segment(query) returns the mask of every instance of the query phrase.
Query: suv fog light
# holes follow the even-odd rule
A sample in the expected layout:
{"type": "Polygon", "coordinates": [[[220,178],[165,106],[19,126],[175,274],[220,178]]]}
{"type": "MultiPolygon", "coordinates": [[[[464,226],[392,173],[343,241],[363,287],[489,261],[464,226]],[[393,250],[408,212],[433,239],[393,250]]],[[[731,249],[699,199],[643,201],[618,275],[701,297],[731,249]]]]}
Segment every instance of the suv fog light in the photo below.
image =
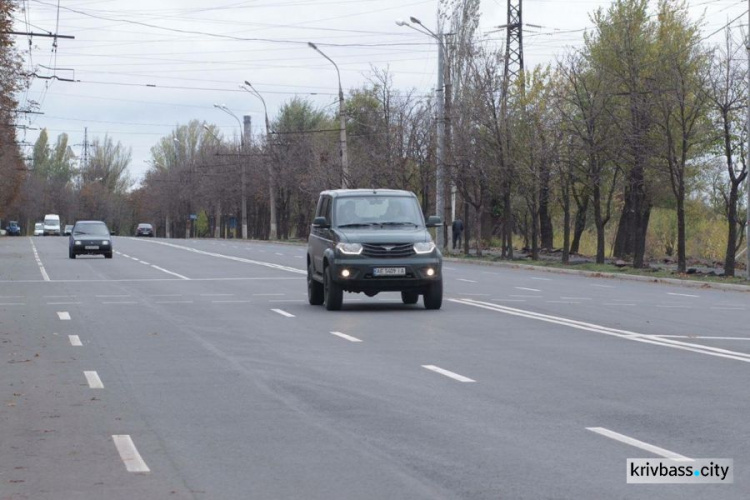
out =
{"type": "Polygon", "coordinates": [[[345,278],[348,278],[350,275],[350,271],[347,269],[345,269],[341,271],[341,276],[345,278]]]}
{"type": "Polygon", "coordinates": [[[429,276],[431,277],[435,275],[435,270],[431,268],[428,268],[426,272],[427,276],[429,276]]]}

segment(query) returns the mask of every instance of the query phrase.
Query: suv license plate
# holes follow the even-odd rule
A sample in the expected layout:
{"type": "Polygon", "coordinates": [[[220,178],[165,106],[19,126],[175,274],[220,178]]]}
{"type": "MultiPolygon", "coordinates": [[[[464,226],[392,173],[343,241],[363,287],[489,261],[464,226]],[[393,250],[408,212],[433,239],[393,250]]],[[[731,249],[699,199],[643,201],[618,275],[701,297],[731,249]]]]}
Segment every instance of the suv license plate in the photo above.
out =
{"type": "Polygon", "coordinates": [[[85,246],[85,249],[88,250],[98,250],[99,248],[99,246],[85,246]]]}
{"type": "Polygon", "coordinates": [[[377,277],[378,276],[404,276],[406,273],[406,269],[403,267],[390,267],[386,268],[373,268],[373,275],[377,277]]]}

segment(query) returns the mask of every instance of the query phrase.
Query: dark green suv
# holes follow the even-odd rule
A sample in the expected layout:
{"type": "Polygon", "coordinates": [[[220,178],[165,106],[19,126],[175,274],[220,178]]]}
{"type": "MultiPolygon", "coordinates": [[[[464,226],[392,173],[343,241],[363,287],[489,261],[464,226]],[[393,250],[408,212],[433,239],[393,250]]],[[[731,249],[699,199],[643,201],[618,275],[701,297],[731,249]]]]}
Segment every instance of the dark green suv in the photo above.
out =
{"type": "Polygon", "coordinates": [[[430,217],[426,223],[416,196],[409,191],[377,189],[329,190],[321,193],[308,242],[307,269],[308,299],[311,305],[325,304],[327,310],[340,310],[343,300],[343,292],[362,292],[371,297],[383,291],[400,291],[404,304],[415,304],[422,294],[426,309],[439,309],[442,304],[443,291],[442,274],[442,255],[432,240],[428,227],[440,226],[441,220],[436,216],[430,217]]]}

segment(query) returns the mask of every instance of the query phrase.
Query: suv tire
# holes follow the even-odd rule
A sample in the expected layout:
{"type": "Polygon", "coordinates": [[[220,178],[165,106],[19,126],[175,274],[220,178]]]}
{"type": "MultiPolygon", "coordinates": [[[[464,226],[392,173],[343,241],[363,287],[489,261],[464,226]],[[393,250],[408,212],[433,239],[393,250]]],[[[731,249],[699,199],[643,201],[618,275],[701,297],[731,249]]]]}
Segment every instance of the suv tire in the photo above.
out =
{"type": "Polygon", "coordinates": [[[423,300],[425,308],[429,310],[437,310],[441,308],[443,296],[443,283],[441,279],[430,285],[424,294],[423,300]]]}
{"type": "Polygon", "coordinates": [[[71,259],[75,259],[76,257],[76,256],[75,252],[71,249],[69,249],[69,258],[71,259]]]}
{"type": "Polygon", "coordinates": [[[411,291],[402,291],[401,294],[402,302],[405,304],[415,304],[417,303],[419,298],[419,294],[417,292],[411,291]]]}
{"type": "Polygon", "coordinates": [[[343,302],[343,289],[337,284],[332,279],[330,266],[326,266],[324,273],[324,303],[327,310],[332,311],[340,310],[343,302]]]}
{"type": "Polygon", "coordinates": [[[322,305],[324,302],[324,285],[316,281],[313,276],[312,267],[312,263],[309,262],[307,272],[308,300],[310,305],[322,305]]]}

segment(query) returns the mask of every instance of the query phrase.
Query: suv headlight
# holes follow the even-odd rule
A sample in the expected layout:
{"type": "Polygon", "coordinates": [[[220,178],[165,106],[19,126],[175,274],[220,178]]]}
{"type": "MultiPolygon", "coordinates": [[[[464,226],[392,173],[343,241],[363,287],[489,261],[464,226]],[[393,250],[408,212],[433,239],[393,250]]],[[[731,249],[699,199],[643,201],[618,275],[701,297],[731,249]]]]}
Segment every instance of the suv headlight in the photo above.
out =
{"type": "Polygon", "coordinates": [[[111,243],[107,240],[104,240],[102,243],[102,245],[106,245],[105,246],[110,244],[111,243]]]}
{"type": "Polygon", "coordinates": [[[80,245],[83,243],[79,240],[76,240],[75,243],[75,245],[80,245]]]}
{"type": "Polygon", "coordinates": [[[362,253],[363,248],[360,243],[345,243],[341,242],[336,245],[336,247],[342,254],[347,255],[358,255],[362,253]]]}
{"type": "Polygon", "coordinates": [[[420,254],[427,254],[432,252],[435,248],[435,243],[431,241],[429,242],[419,242],[414,244],[414,249],[415,253],[420,254]]]}

